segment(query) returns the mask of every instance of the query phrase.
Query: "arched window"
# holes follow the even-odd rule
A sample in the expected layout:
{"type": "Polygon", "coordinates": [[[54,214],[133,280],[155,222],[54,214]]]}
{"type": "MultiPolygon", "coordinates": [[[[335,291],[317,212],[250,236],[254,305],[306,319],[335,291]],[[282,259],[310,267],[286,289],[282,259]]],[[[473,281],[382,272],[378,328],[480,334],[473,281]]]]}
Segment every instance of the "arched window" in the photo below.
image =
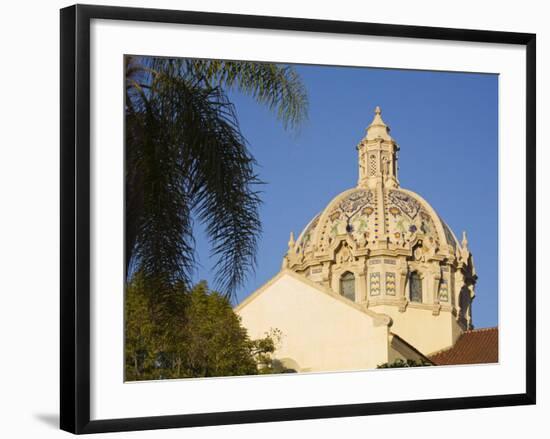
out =
{"type": "Polygon", "coordinates": [[[418,272],[415,271],[410,274],[409,280],[409,284],[410,302],[417,302],[422,303],[422,280],[418,272]]]}
{"type": "Polygon", "coordinates": [[[346,272],[341,276],[340,281],[340,294],[350,300],[355,301],[355,278],[354,274],[350,272],[346,272]]]}

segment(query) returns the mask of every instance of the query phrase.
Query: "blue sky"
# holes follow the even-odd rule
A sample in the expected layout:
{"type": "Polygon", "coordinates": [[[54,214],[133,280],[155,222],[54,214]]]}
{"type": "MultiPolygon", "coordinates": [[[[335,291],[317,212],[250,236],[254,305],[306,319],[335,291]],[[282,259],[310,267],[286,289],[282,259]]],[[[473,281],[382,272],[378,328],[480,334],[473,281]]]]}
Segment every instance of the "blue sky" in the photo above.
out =
{"type": "MultiPolygon", "coordinates": [[[[498,75],[298,65],[296,69],[306,85],[310,105],[308,121],[303,124],[298,132],[285,131],[274,115],[245,96],[234,93],[231,98],[235,104],[242,130],[258,163],[257,171],[261,179],[267,183],[263,188],[261,215],[263,231],[259,249],[257,270],[239,290],[237,296],[239,302],[272,277],[279,271],[291,229],[296,234],[339,193],[356,185],[358,171],[356,146],[373,117],[375,105],[381,106],[383,119],[391,128],[391,134],[400,146],[399,177],[401,186],[419,194],[430,203],[460,239],[462,231],[466,230],[479,277],[473,308],[474,326],[479,327],[498,325],[498,75]]],[[[197,246],[200,264],[195,280],[205,279],[213,286],[208,244],[198,227],[197,246]]]]}

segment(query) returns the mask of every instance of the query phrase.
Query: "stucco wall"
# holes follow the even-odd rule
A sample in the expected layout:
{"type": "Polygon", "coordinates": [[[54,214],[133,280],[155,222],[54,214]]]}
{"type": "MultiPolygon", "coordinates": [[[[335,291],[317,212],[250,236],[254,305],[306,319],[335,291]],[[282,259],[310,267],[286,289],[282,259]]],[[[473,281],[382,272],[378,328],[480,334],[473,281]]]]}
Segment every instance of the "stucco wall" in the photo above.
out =
{"type": "Polygon", "coordinates": [[[399,359],[401,360],[426,361],[426,357],[420,354],[416,349],[409,345],[396,335],[390,334],[389,355],[388,362],[392,363],[399,359]]]}
{"type": "Polygon", "coordinates": [[[235,309],[237,314],[241,316],[243,325],[247,328],[252,338],[262,337],[271,328],[279,328],[284,335],[276,352],[277,359],[292,359],[298,366],[300,371],[328,371],[373,368],[388,361],[388,333],[387,318],[374,316],[361,310],[355,305],[338,296],[331,295],[298,275],[293,273],[283,272],[235,309]]]}
{"type": "Polygon", "coordinates": [[[379,313],[383,313],[391,317],[393,321],[391,328],[391,332],[395,333],[408,343],[412,345],[423,354],[427,355],[445,348],[452,346],[462,332],[454,316],[449,311],[443,311],[437,316],[432,315],[432,309],[420,309],[408,306],[405,312],[400,312],[396,306],[380,305],[370,308],[379,313]]]}

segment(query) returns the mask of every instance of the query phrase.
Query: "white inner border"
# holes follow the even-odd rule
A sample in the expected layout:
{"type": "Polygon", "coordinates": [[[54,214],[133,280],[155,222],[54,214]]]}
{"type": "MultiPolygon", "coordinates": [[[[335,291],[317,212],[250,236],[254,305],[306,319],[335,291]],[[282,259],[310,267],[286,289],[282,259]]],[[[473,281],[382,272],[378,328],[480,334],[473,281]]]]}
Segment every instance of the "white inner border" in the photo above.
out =
{"type": "Polygon", "coordinates": [[[307,33],[97,20],[91,24],[91,177],[92,226],[91,231],[91,419],[102,419],[272,408],[294,407],[517,393],[525,393],[525,209],[526,205],[525,168],[525,48],[520,46],[307,33]],[[378,67],[499,73],[499,299],[500,363],[495,365],[379,370],[355,372],[177,380],[163,382],[123,383],[123,54],[134,54],[378,67]]]}

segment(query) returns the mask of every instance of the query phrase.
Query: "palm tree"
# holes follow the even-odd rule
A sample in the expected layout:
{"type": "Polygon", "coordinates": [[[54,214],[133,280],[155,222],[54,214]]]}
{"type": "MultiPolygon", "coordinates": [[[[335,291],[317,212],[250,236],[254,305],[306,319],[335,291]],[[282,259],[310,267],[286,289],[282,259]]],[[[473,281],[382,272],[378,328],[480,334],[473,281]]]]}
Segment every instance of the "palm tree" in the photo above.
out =
{"type": "Polygon", "coordinates": [[[234,107],[226,94],[233,89],[251,96],[259,103],[273,111],[286,128],[294,128],[306,118],[308,104],[304,86],[292,67],[268,63],[135,57],[128,55],[125,59],[126,91],[126,159],[125,180],[126,234],[125,263],[127,282],[138,270],[148,277],[172,285],[180,282],[189,287],[195,266],[195,242],[193,236],[193,219],[203,223],[211,245],[211,256],[215,258],[216,282],[219,290],[231,296],[256,264],[255,258],[261,227],[259,216],[260,197],[257,189],[260,181],[254,171],[254,159],[249,151],[247,142],[240,129],[234,107]]]}

